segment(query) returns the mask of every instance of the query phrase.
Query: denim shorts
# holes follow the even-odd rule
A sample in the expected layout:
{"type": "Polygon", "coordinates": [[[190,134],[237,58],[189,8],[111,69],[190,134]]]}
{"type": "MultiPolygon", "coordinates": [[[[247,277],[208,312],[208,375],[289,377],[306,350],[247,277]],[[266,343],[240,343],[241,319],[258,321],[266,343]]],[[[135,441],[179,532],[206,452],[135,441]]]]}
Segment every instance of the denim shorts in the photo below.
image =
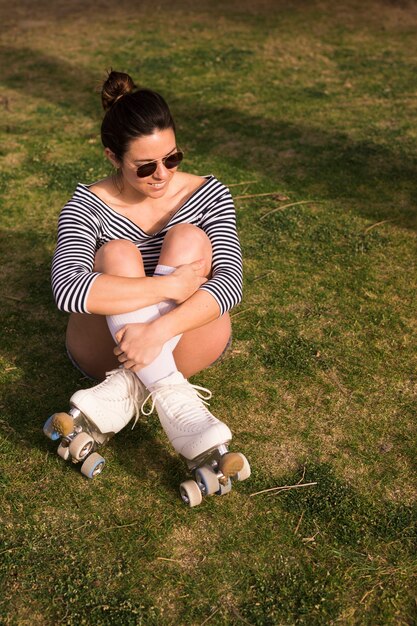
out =
{"type": "Polygon", "coordinates": [[[223,351],[215,361],[208,366],[211,367],[217,363],[221,362],[224,358],[225,356],[232,344],[232,334],[231,334],[223,351]]]}
{"type": "Polygon", "coordinates": [[[73,357],[70,352],[67,346],[66,345],[66,349],[67,355],[72,365],[86,378],[93,381],[96,381],[97,379],[86,373],[80,366],[73,357]]]}

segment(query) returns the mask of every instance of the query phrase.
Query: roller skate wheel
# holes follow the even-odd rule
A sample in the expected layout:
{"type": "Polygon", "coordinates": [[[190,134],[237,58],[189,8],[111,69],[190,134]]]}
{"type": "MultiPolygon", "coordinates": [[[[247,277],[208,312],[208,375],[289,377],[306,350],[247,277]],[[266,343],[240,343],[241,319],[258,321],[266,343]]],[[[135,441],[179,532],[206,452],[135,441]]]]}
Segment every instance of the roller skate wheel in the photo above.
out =
{"type": "Polygon", "coordinates": [[[69,459],[70,455],[69,446],[68,442],[64,441],[59,444],[57,451],[57,454],[66,461],[67,460],[69,459]]]}
{"type": "Polygon", "coordinates": [[[217,476],[215,472],[212,468],[206,465],[195,470],[195,477],[196,481],[204,495],[211,495],[215,493],[219,490],[219,482],[217,476]]]}
{"type": "Polygon", "coordinates": [[[60,437],[59,433],[54,430],[53,423],[54,415],[51,415],[46,421],[43,427],[43,431],[46,436],[53,441],[57,441],[60,437]]]}
{"type": "Polygon", "coordinates": [[[242,454],[232,452],[228,452],[222,456],[219,462],[219,469],[224,476],[229,477],[236,476],[240,472],[241,472],[244,466],[244,458],[242,454]]]}
{"type": "Polygon", "coordinates": [[[69,451],[74,461],[80,461],[84,459],[89,453],[92,449],[94,444],[94,439],[87,433],[81,432],[72,440],[69,446],[69,451]]]}
{"type": "Polygon", "coordinates": [[[243,468],[239,471],[235,477],[236,481],[241,481],[245,480],[250,477],[251,474],[251,470],[250,465],[246,457],[241,453],[236,453],[242,458],[243,462],[243,468]]]}
{"type": "Polygon", "coordinates": [[[94,452],[85,460],[81,467],[81,473],[85,476],[91,479],[102,472],[105,464],[105,459],[98,453],[94,452]]]}
{"type": "Polygon", "coordinates": [[[184,503],[191,507],[199,505],[202,501],[202,494],[198,485],[194,480],[188,480],[180,484],[180,491],[181,497],[184,503]]]}
{"type": "Polygon", "coordinates": [[[219,489],[216,493],[216,495],[225,495],[231,491],[232,487],[232,483],[230,478],[228,478],[226,483],[224,485],[220,483],[219,485],[219,489]]]}
{"type": "Polygon", "coordinates": [[[62,436],[67,436],[73,432],[74,428],[74,421],[72,417],[67,413],[61,412],[53,415],[52,423],[55,431],[59,433],[62,436]]]}

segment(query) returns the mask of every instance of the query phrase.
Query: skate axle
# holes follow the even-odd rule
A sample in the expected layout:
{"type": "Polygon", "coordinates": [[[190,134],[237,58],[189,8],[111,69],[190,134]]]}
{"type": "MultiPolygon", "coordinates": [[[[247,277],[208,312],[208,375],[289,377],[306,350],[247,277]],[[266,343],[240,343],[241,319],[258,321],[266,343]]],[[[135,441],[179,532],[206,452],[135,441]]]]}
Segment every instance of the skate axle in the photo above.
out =
{"type": "Polygon", "coordinates": [[[197,469],[203,465],[210,465],[216,472],[219,465],[220,460],[224,455],[228,453],[228,448],[226,444],[207,451],[203,454],[191,460],[185,459],[187,465],[190,472],[193,472],[197,469]]]}
{"type": "Polygon", "coordinates": [[[57,454],[66,461],[70,461],[74,464],[81,463],[81,473],[87,477],[92,478],[101,472],[105,462],[104,458],[95,452],[98,447],[107,442],[113,433],[102,433],[97,430],[77,408],[71,407],[68,413],[57,413],[51,416],[44,425],[44,433],[54,441],[60,439],[57,454]]]}
{"type": "Polygon", "coordinates": [[[190,472],[194,476],[194,480],[187,480],[180,485],[180,491],[181,497],[185,504],[191,507],[196,506],[201,503],[203,496],[212,495],[224,495],[232,489],[232,481],[242,481],[249,477],[250,473],[250,466],[245,456],[240,453],[232,453],[228,452],[227,446],[223,446],[212,451],[205,459],[200,457],[198,465],[195,460],[187,462],[190,472]]]}
{"type": "Polygon", "coordinates": [[[104,460],[95,450],[109,441],[112,436],[124,428],[132,418],[138,415],[142,404],[145,399],[145,387],[134,373],[121,367],[105,373],[106,379],[92,388],[78,390],[70,397],[70,410],[66,413],[57,413],[48,418],[43,428],[45,435],[54,441],[60,440],[58,451],[59,456],[74,463],[81,463],[81,473],[87,477],[92,478],[103,470],[104,460]]]}

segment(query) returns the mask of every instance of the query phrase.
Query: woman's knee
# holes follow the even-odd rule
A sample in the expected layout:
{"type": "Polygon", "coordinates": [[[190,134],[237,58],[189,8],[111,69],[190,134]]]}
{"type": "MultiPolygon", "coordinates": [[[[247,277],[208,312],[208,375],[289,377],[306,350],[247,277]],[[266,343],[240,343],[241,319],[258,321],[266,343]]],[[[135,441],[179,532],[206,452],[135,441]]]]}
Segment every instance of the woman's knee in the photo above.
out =
{"type": "Polygon", "coordinates": [[[211,270],[212,248],[210,240],[203,230],[191,224],[178,224],[170,229],[165,237],[161,253],[160,262],[169,265],[175,266],[192,262],[198,259],[205,259],[207,264],[207,274],[211,270]]]}
{"type": "Polygon", "coordinates": [[[139,277],[144,275],[144,268],[141,254],[135,244],[127,240],[112,240],[102,245],[96,254],[95,259],[94,270],[97,271],[127,277],[139,277]]]}

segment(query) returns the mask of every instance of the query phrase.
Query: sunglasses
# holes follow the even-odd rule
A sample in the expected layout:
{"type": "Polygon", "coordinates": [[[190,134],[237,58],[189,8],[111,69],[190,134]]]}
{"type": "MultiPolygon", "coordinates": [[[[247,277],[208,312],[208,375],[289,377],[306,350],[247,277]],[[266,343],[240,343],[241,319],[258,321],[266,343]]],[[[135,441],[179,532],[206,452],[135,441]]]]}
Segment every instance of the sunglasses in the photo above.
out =
{"type": "MultiPolygon", "coordinates": [[[[172,169],[176,167],[180,164],[183,159],[183,151],[178,151],[165,157],[160,160],[167,169],[172,169]]],[[[136,173],[139,178],[147,177],[151,175],[156,171],[158,164],[159,160],[149,162],[138,167],[136,173]]]]}

